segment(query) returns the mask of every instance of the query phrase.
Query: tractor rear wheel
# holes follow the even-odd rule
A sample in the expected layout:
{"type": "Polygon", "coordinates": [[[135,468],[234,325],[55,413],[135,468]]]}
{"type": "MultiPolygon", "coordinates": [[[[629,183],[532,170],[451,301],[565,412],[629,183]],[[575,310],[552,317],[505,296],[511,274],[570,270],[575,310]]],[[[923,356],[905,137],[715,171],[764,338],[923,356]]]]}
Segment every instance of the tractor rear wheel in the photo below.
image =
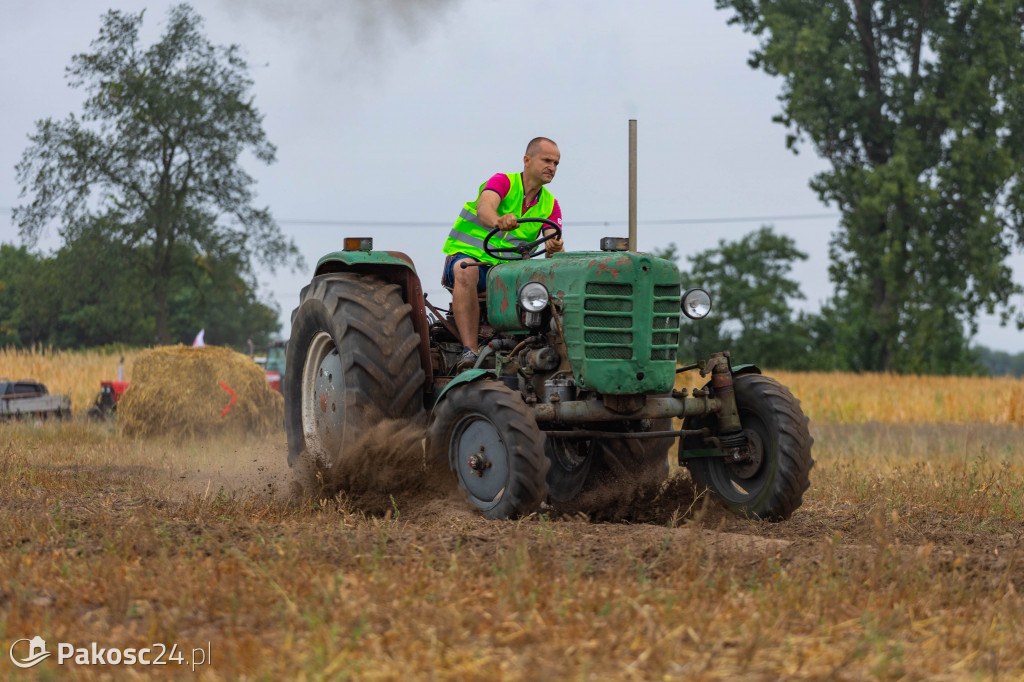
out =
{"type": "MultiPolygon", "coordinates": [[[[787,388],[774,379],[756,374],[734,376],[735,398],[742,426],[749,448],[748,461],[733,464],[717,457],[695,457],[685,462],[696,483],[710,490],[736,514],[772,521],[786,520],[802,503],[802,496],[809,486],[809,472],[814,463],[811,454],[812,439],[808,427],[808,419],[802,412],[799,402],[787,388]]],[[[684,428],[698,428],[709,424],[706,418],[688,419],[684,428]]],[[[705,447],[699,441],[686,444],[696,448],[705,447]]]]}
{"type": "Polygon", "coordinates": [[[481,380],[452,388],[437,407],[428,437],[428,452],[437,460],[447,459],[469,501],[489,519],[514,519],[537,511],[547,495],[546,476],[550,462],[545,455],[545,436],[538,427],[534,416],[517,393],[497,381],[481,380]]]}
{"type": "Polygon", "coordinates": [[[400,287],[376,276],[350,273],[335,273],[316,277],[300,294],[300,305],[292,312],[292,331],[288,348],[284,390],[289,466],[295,466],[305,451],[319,471],[334,468],[346,457],[358,455],[345,452],[347,447],[371,424],[387,418],[410,418],[423,410],[422,393],[425,375],[419,361],[419,335],[414,331],[411,306],[403,300],[400,287]]]}

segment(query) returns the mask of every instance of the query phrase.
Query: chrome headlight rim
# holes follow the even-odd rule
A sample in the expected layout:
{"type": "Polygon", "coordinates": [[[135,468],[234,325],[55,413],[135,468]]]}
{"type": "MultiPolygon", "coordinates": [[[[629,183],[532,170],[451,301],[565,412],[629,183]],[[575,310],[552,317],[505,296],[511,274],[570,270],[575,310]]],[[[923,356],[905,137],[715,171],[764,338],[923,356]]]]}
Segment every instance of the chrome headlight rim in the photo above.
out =
{"type": "Polygon", "coordinates": [[[517,297],[518,302],[521,308],[526,312],[536,313],[545,310],[550,304],[550,294],[546,287],[542,283],[535,281],[531,281],[524,284],[519,290],[517,297]]]}
{"type": "Polygon", "coordinates": [[[680,304],[683,314],[688,318],[697,320],[702,319],[710,313],[712,307],[712,303],[710,295],[705,289],[697,287],[689,289],[682,295],[680,304]]]}

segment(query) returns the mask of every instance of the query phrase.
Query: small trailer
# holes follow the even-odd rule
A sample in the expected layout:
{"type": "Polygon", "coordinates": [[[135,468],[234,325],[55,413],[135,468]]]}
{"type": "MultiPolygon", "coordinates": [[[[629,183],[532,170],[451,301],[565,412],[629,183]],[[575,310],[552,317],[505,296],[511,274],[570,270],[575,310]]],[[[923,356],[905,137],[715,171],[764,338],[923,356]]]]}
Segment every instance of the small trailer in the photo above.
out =
{"type": "Polygon", "coordinates": [[[58,419],[71,418],[71,401],[69,396],[61,395],[51,395],[44,384],[33,380],[26,379],[15,381],[7,379],[0,379],[0,417],[9,418],[17,417],[28,418],[43,418],[54,417],[58,419]]]}

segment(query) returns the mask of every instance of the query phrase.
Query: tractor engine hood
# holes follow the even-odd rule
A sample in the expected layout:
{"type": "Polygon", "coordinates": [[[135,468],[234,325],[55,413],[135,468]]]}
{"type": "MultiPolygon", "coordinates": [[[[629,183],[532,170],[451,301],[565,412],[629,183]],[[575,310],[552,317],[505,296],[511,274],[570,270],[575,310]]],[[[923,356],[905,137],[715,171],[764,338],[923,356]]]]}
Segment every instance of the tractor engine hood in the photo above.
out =
{"type": "Polygon", "coordinates": [[[571,365],[578,387],[608,395],[669,392],[674,385],[679,326],[680,300],[679,271],[673,262],[642,253],[624,252],[570,252],[554,254],[553,258],[506,262],[494,267],[488,273],[486,290],[489,322],[496,329],[507,332],[524,331],[517,308],[517,292],[527,282],[536,281],[545,285],[561,318],[571,365]]]}

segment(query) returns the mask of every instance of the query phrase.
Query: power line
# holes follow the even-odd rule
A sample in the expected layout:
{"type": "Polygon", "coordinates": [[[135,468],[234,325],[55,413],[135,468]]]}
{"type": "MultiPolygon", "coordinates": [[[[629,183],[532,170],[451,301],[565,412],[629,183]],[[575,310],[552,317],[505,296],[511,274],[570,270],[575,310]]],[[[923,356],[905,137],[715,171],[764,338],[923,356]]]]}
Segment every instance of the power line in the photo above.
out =
{"type": "MultiPolygon", "coordinates": [[[[654,220],[638,220],[640,224],[655,225],[669,225],[758,222],[805,220],[837,218],[841,215],[837,213],[822,213],[818,214],[801,214],[766,216],[658,219],[654,220]]],[[[285,224],[329,227],[334,226],[358,226],[389,228],[420,227],[446,227],[451,225],[452,221],[398,221],[384,220],[278,219],[278,223],[285,224]]],[[[578,221],[567,221],[569,227],[596,227],[626,225],[628,220],[600,220],[578,221]]]]}
{"type": "MultiPolygon", "coordinates": [[[[357,227],[361,226],[383,228],[403,228],[450,227],[453,221],[412,221],[388,220],[319,219],[283,218],[275,221],[284,225],[297,225],[329,227],[357,227]]],[[[806,220],[838,218],[840,213],[819,213],[817,214],[800,214],[765,216],[658,219],[652,220],[638,220],[640,224],[653,225],[719,224],[728,223],[762,222],[806,220]]],[[[566,223],[572,227],[597,227],[626,225],[628,220],[591,220],[575,221],[566,223]]],[[[11,211],[12,207],[0,205],[0,211],[11,211]]]]}

